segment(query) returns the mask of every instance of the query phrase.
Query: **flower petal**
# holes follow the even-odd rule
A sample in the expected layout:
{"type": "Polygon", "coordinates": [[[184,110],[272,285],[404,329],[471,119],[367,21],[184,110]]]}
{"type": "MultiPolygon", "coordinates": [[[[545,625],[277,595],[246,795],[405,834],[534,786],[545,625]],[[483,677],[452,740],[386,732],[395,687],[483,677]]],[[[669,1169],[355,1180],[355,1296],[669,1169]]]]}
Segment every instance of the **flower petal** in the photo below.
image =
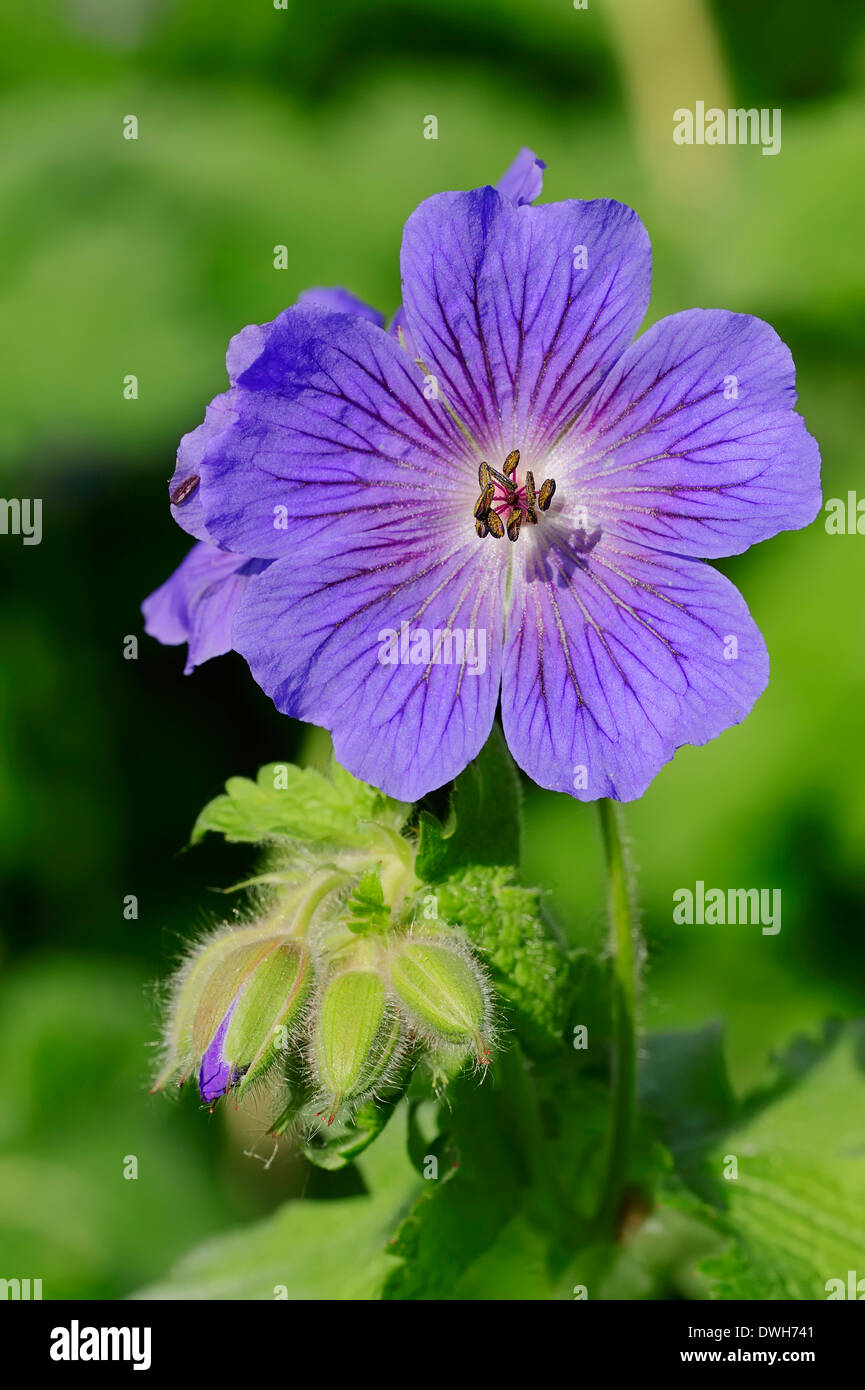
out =
{"type": "Polygon", "coordinates": [[[524,146],[495,186],[499,192],[516,204],[526,204],[531,203],[540,196],[543,184],[543,174],[546,164],[530,149],[524,146]]]}
{"type": "Polygon", "coordinates": [[[219,404],[223,398],[219,397],[206,409],[205,419],[196,429],[183,436],[178,448],[175,468],[169,483],[169,498],[181,497],[179,502],[169,501],[173,518],[185,531],[199,541],[209,541],[204,513],[200,482],[203,457],[209,444],[225,430],[230,420],[219,404]]]}
{"type": "Polygon", "coordinates": [[[282,712],[331,730],[336,759],[352,773],[400,799],[413,800],[457,775],[481,749],[493,725],[501,668],[504,566],[497,555],[464,542],[457,527],[446,535],[365,534],[345,543],[340,553],[323,561],[312,544],[277,562],[248,586],[234,623],[233,645],[247,658],[254,677],[282,712]]]}
{"type": "MultiPolygon", "coordinates": [[[[546,164],[530,149],[524,146],[501,178],[495,183],[495,188],[505,197],[515,204],[531,203],[541,194],[543,182],[543,174],[546,164]]],[[[407,321],[404,308],[401,304],[395,312],[387,330],[399,338],[414,359],[417,354],[407,321]]]]}
{"type": "Polygon", "coordinates": [[[432,520],[458,506],[470,521],[471,502],[477,491],[477,460],[441,402],[425,391],[423,374],[390,334],[365,320],[312,307],[293,307],[259,330],[258,351],[226,396],[233,423],[211,443],[201,465],[207,533],[222,546],[250,555],[272,558],[291,553],[298,540],[321,536],[325,551],[337,550],[341,536],[422,516],[432,520]]]}
{"type": "Polygon", "coordinates": [[[231,631],[234,615],[249,578],[266,568],[267,562],[220,550],[206,543],[198,543],[188,553],[178,568],[163,585],[146,598],[142,605],[146,633],[164,644],[173,645],[189,642],[184,674],[189,674],[206,660],[231,651],[231,631]]]}
{"type": "Polygon", "coordinates": [[[724,576],[701,562],[665,555],[607,538],[583,549],[563,544],[536,551],[514,589],[503,670],[503,722],[510,749],[521,767],[540,785],[587,800],[608,796],[625,801],[639,797],[680,745],[705,743],[747,715],[769,679],[766,647],[741,595],[724,576]]]}
{"type": "Polygon", "coordinates": [[[312,288],[301,293],[298,298],[298,304],[318,307],[341,313],[345,313],[360,317],[381,327],[385,325],[384,315],[355,296],[345,288],[334,287],[330,288],[312,288]]]}
{"type": "Polygon", "coordinates": [[[407,321],[404,308],[401,304],[395,312],[388,327],[389,333],[394,336],[410,355],[412,359],[416,359],[417,354],[407,321]]]}
{"type": "Polygon", "coordinates": [[[716,557],[738,553],[781,530],[800,528],[813,520],[820,507],[819,450],[795,407],[795,368],[788,348],[768,324],[750,316],[723,311],[694,309],[660,320],[630,347],[615,366],[575,429],[580,451],[568,471],[574,501],[587,506],[589,524],[656,548],[695,556],[716,557]]]}
{"type": "Polygon", "coordinates": [[[213,1103],[228,1092],[234,1079],[232,1063],[224,1056],[224,1047],[228,1031],[236,1005],[232,1004],[201,1059],[199,1070],[199,1089],[202,1100],[206,1103],[213,1103]]]}
{"type": "Polygon", "coordinates": [[[490,187],[467,193],[446,193],[430,198],[409,218],[404,233],[401,260],[405,311],[417,353],[437,379],[443,394],[485,451],[496,453],[519,447],[530,460],[547,447],[580,410],[636,332],[648,304],[651,267],[650,241],[636,213],[622,204],[605,200],[519,207],[490,187]]]}
{"type": "MultiPolygon", "coordinates": [[[[207,531],[201,478],[203,461],[209,447],[220,440],[235,419],[231,406],[231,393],[225,392],[216,397],[207,408],[204,421],[194,430],[182,437],[178,450],[175,468],[169,483],[169,496],[171,500],[179,493],[183,500],[177,503],[171,501],[171,512],[176,522],[189,534],[202,542],[213,539],[207,531]]],[[[303,292],[299,297],[299,302],[361,317],[381,327],[385,321],[382,315],[343,288],[315,288],[303,292]]],[[[230,382],[233,387],[238,377],[262,354],[266,341],[265,326],[249,325],[231,338],[226,356],[226,364],[230,382]]]]}

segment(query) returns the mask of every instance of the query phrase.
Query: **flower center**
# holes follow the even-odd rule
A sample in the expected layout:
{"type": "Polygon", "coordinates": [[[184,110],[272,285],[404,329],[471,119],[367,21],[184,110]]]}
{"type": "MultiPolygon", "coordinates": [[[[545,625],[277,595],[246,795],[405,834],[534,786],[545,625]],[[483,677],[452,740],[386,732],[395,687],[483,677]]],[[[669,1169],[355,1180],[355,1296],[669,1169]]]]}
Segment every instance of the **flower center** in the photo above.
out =
{"type": "Polygon", "coordinates": [[[522,484],[518,480],[517,470],[520,460],[520,449],[514,449],[505,458],[501,473],[484,461],[479,465],[479,483],[482,490],[474,508],[475,527],[478,537],[485,538],[488,534],[499,540],[506,532],[510,542],[516,542],[523,523],[538,525],[538,511],[547,512],[556,489],[556,481],[547,478],[537,490],[532,471],[526,470],[522,484]]]}

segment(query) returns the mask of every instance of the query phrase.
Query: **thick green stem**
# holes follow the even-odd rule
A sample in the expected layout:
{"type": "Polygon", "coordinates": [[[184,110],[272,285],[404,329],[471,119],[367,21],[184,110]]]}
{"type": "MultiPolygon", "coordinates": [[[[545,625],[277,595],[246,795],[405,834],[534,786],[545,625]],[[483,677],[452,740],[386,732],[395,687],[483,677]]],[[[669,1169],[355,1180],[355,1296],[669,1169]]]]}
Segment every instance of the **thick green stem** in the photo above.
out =
{"type": "Polygon", "coordinates": [[[604,1187],[598,1211],[597,1224],[608,1234],[616,1230],[628,1171],[635,1102],[636,1078],[636,1030],[635,931],[629,888],[627,863],[620,827],[618,806],[607,798],[598,802],[607,865],[611,930],[613,1054],[613,1093],[604,1187]]]}

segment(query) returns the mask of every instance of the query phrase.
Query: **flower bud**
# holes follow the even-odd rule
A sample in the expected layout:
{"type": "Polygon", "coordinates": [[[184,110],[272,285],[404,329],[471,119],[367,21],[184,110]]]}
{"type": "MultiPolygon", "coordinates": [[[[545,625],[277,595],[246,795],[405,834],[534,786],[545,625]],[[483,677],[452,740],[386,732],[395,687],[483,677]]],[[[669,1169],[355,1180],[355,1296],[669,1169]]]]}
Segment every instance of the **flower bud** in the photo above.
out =
{"type": "Polygon", "coordinates": [[[386,987],[380,975],[373,970],[354,969],[335,975],[326,984],[319,1003],[313,1041],[313,1064],[321,1087],[328,1099],[328,1124],[332,1123],[345,1099],[359,1100],[371,1093],[377,1082],[385,1079],[389,1068],[398,1054],[401,1030],[399,1022],[388,1005],[386,987]]]}
{"type": "Polygon", "coordinates": [[[311,980],[311,967],[307,951],[298,941],[253,931],[246,940],[243,932],[223,934],[204,949],[181,976],[169,1038],[172,1057],[153,1089],[158,1089],[170,1075],[181,1072],[181,1084],[190,1071],[197,1068],[202,1099],[210,1103],[239,1082],[241,1091],[264,1073],[284,1045],[288,1030],[296,1023],[311,980]]]}
{"type": "Polygon", "coordinates": [[[479,1062],[486,1064],[489,1060],[489,1050],[484,1038],[488,1030],[490,1006],[488,989],[481,968],[469,953],[452,944],[436,940],[409,938],[402,942],[391,957],[391,982],[394,993],[414,1026],[434,1045],[445,1045],[452,1048],[475,1047],[479,1062]]]}

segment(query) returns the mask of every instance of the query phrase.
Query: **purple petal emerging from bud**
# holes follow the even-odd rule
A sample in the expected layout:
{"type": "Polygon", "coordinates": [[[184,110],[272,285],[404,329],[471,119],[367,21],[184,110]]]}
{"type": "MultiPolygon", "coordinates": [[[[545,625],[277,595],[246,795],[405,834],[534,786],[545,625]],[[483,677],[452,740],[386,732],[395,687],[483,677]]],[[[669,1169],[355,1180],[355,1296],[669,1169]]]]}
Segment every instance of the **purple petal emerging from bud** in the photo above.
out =
{"type": "Polygon", "coordinates": [[[200,1066],[199,1087],[202,1100],[210,1104],[222,1096],[229,1090],[233,1080],[231,1063],[224,1057],[223,1050],[226,1037],[236,1005],[232,1005],[203,1056],[200,1066]]]}

